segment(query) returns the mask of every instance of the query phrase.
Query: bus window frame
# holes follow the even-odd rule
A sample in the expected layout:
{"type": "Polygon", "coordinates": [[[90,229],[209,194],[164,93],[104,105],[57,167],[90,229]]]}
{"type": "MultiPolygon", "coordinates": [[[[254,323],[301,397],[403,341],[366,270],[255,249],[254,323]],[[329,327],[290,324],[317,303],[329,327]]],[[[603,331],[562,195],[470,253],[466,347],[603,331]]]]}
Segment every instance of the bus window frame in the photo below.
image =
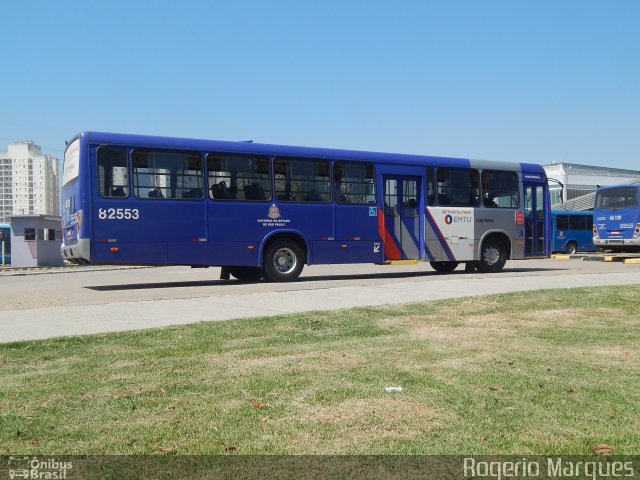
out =
{"type": "MultiPolygon", "coordinates": [[[[257,202],[264,203],[273,201],[274,195],[273,157],[262,154],[255,154],[228,152],[221,152],[209,151],[204,156],[205,168],[203,173],[204,175],[208,201],[209,200],[216,202],[257,202]],[[258,159],[266,161],[268,172],[269,194],[265,195],[266,199],[229,198],[215,198],[213,192],[213,188],[220,183],[209,184],[209,156],[248,158],[258,159]]],[[[264,188],[259,184],[265,194],[264,188]]],[[[225,187],[231,189],[232,185],[225,187]]]]}
{"type": "MultiPolygon", "coordinates": [[[[435,169],[436,205],[446,207],[477,208],[481,206],[481,170],[474,167],[467,167],[453,166],[437,165],[435,169]],[[441,186],[438,177],[441,170],[450,172],[454,171],[459,172],[465,172],[468,174],[476,174],[477,178],[476,185],[470,184],[469,187],[452,187],[449,182],[447,185],[448,194],[440,193],[441,186]],[[469,199],[467,203],[459,202],[452,202],[451,189],[458,190],[466,190],[469,199]],[[440,202],[442,197],[448,198],[449,202],[445,203],[440,202]],[[471,201],[472,195],[475,199],[473,203],[471,201]]],[[[449,180],[449,175],[446,179],[449,180]]],[[[454,192],[458,194],[461,192],[454,192]]]]}
{"type": "MultiPolygon", "coordinates": [[[[333,198],[328,203],[332,201],[337,205],[351,205],[355,206],[370,205],[378,205],[378,191],[376,179],[377,177],[377,172],[375,163],[366,161],[361,162],[357,162],[350,160],[334,160],[330,162],[330,189],[333,194],[333,198]],[[362,197],[369,197],[372,195],[363,194],[338,193],[339,186],[335,176],[335,168],[336,164],[341,165],[349,164],[354,165],[362,165],[364,168],[371,167],[372,171],[372,175],[371,177],[373,188],[373,200],[365,202],[341,201],[339,197],[344,196],[348,197],[351,195],[362,197]]],[[[357,185],[368,185],[368,183],[362,182],[357,182],[357,185]]],[[[356,182],[344,182],[340,181],[340,184],[344,183],[348,184],[356,182]]]]}
{"type": "MultiPolygon", "coordinates": [[[[273,198],[279,202],[307,204],[316,204],[325,205],[334,203],[333,187],[334,188],[332,176],[333,172],[332,164],[331,160],[318,157],[307,157],[297,156],[277,155],[272,158],[273,198]],[[322,162],[327,164],[328,200],[314,200],[296,199],[279,198],[276,186],[276,182],[281,181],[285,181],[285,189],[282,193],[287,196],[292,195],[291,186],[291,182],[300,180],[293,180],[287,177],[280,179],[276,178],[277,173],[276,168],[276,163],[280,160],[291,162],[296,161],[312,163],[322,162]]],[[[321,183],[321,180],[301,180],[306,182],[321,183]]],[[[306,198],[312,191],[303,192],[306,198]]]]}
{"type": "MultiPolygon", "coordinates": [[[[101,198],[111,200],[122,200],[132,198],[132,185],[131,174],[132,170],[131,165],[131,149],[129,148],[116,145],[102,144],[104,145],[98,145],[95,150],[95,157],[97,192],[101,198]],[[126,160],[127,183],[125,192],[128,192],[123,196],[117,195],[103,195],[100,180],[101,180],[100,173],[100,163],[99,159],[100,151],[104,149],[123,150],[125,154],[126,160]]],[[[115,185],[111,185],[112,189],[115,185]]]]}
{"type": "Polygon", "coordinates": [[[489,168],[480,170],[480,178],[481,200],[480,207],[492,209],[510,209],[515,210],[520,208],[521,204],[521,191],[520,193],[522,182],[521,177],[517,171],[513,170],[504,170],[489,168]],[[499,174],[503,173],[515,175],[515,190],[494,190],[484,187],[483,182],[484,178],[483,177],[485,173],[490,174],[496,173],[499,174]],[[493,197],[485,196],[497,192],[511,192],[512,197],[514,192],[516,196],[516,205],[502,206],[494,201],[495,195],[493,197]],[[493,202],[495,205],[487,205],[488,202],[493,202]]]}
{"type": "MultiPolygon", "coordinates": [[[[201,201],[205,198],[204,189],[205,182],[204,175],[205,160],[202,152],[195,150],[186,150],[166,148],[148,147],[132,147],[129,152],[129,158],[131,181],[131,196],[137,200],[166,201],[201,201]],[[186,155],[194,155],[199,159],[200,173],[197,175],[189,175],[189,177],[198,178],[200,181],[200,197],[186,197],[148,196],[152,190],[158,190],[167,189],[176,191],[180,190],[184,193],[186,187],[177,187],[177,173],[181,169],[172,170],[171,173],[165,174],[152,173],[153,176],[160,175],[169,177],[169,187],[145,186],[140,187],[136,182],[136,173],[134,169],[134,156],[136,151],[175,154],[186,155]],[[147,196],[139,196],[137,191],[141,189],[149,189],[147,196]],[[171,187],[173,176],[176,180],[176,185],[171,187]]],[[[148,172],[143,174],[149,175],[148,172]]]]}
{"type": "Polygon", "coordinates": [[[620,186],[603,189],[597,191],[594,203],[594,210],[600,210],[617,211],[626,208],[634,208],[632,209],[640,208],[640,187],[629,185],[624,185],[620,186]],[[612,206],[609,205],[605,206],[602,205],[602,198],[611,198],[610,193],[619,191],[618,198],[622,198],[624,190],[633,191],[636,195],[630,196],[624,195],[624,204],[612,206]],[[635,204],[631,205],[627,203],[630,198],[633,198],[635,204]]]}

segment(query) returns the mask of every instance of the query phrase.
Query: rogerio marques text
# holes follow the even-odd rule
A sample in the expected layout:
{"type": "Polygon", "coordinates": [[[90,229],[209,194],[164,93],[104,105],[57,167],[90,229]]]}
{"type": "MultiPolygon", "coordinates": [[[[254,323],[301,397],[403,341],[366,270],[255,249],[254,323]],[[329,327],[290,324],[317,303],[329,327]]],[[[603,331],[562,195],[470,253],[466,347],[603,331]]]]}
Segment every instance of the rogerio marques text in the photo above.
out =
{"type": "Polygon", "coordinates": [[[496,480],[515,478],[584,478],[594,480],[616,478],[628,478],[636,476],[636,469],[633,461],[627,461],[610,459],[586,460],[584,458],[548,457],[529,459],[525,457],[515,460],[486,460],[486,456],[482,458],[464,457],[463,462],[463,470],[464,478],[491,478],[496,480]]]}

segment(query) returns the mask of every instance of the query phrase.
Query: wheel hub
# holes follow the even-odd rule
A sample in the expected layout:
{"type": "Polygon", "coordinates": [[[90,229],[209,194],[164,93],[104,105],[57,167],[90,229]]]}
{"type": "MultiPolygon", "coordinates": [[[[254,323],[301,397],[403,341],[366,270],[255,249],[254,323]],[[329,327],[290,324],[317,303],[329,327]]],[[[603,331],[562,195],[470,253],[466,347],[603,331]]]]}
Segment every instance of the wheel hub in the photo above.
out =
{"type": "Polygon", "coordinates": [[[485,262],[489,265],[494,265],[498,263],[500,259],[500,251],[496,248],[492,246],[490,246],[484,250],[484,253],[483,257],[485,262]]]}
{"type": "Polygon", "coordinates": [[[296,268],[297,262],[296,255],[291,249],[287,248],[282,248],[277,250],[273,258],[273,262],[275,269],[279,272],[283,274],[287,274],[291,272],[296,268]]]}

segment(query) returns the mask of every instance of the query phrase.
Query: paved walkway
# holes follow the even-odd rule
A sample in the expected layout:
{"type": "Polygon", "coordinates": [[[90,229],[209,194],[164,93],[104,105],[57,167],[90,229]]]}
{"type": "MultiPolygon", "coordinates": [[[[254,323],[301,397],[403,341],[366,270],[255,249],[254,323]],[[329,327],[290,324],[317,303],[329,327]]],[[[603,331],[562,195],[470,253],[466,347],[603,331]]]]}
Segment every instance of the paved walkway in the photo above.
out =
{"type": "Polygon", "coordinates": [[[518,277],[496,275],[484,277],[462,275],[444,280],[422,281],[410,280],[380,285],[365,285],[341,286],[317,289],[306,289],[210,297],[162,299],[111,303],[100,305],[59,306],[0,311],[0,343],[60,336],[79,335],[140,329],[198,322],[283,314],[315,310],[329,310],[353,307],[403,303],[549,288],[569,288],[591,286],[640,284],[640,272],[635,267],[627,272],[615,272],[604,274],[574,274],[554,275],[553,270],[542,276],[518,277]]]}

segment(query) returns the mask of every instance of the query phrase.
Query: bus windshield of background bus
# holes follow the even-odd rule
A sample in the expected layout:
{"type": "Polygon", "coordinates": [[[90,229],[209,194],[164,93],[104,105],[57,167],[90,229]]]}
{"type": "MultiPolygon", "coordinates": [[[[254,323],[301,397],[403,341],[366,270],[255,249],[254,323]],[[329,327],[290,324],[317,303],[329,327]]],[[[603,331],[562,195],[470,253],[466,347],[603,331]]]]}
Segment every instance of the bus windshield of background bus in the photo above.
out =
{"type": "Polygon", "coordinates": [[[595,209],[609,209],[611,210],[638,206],[637,193],[637,188],[633,187],[624,187],[612,189],[602,190],[597,193],[595,209]]]}

